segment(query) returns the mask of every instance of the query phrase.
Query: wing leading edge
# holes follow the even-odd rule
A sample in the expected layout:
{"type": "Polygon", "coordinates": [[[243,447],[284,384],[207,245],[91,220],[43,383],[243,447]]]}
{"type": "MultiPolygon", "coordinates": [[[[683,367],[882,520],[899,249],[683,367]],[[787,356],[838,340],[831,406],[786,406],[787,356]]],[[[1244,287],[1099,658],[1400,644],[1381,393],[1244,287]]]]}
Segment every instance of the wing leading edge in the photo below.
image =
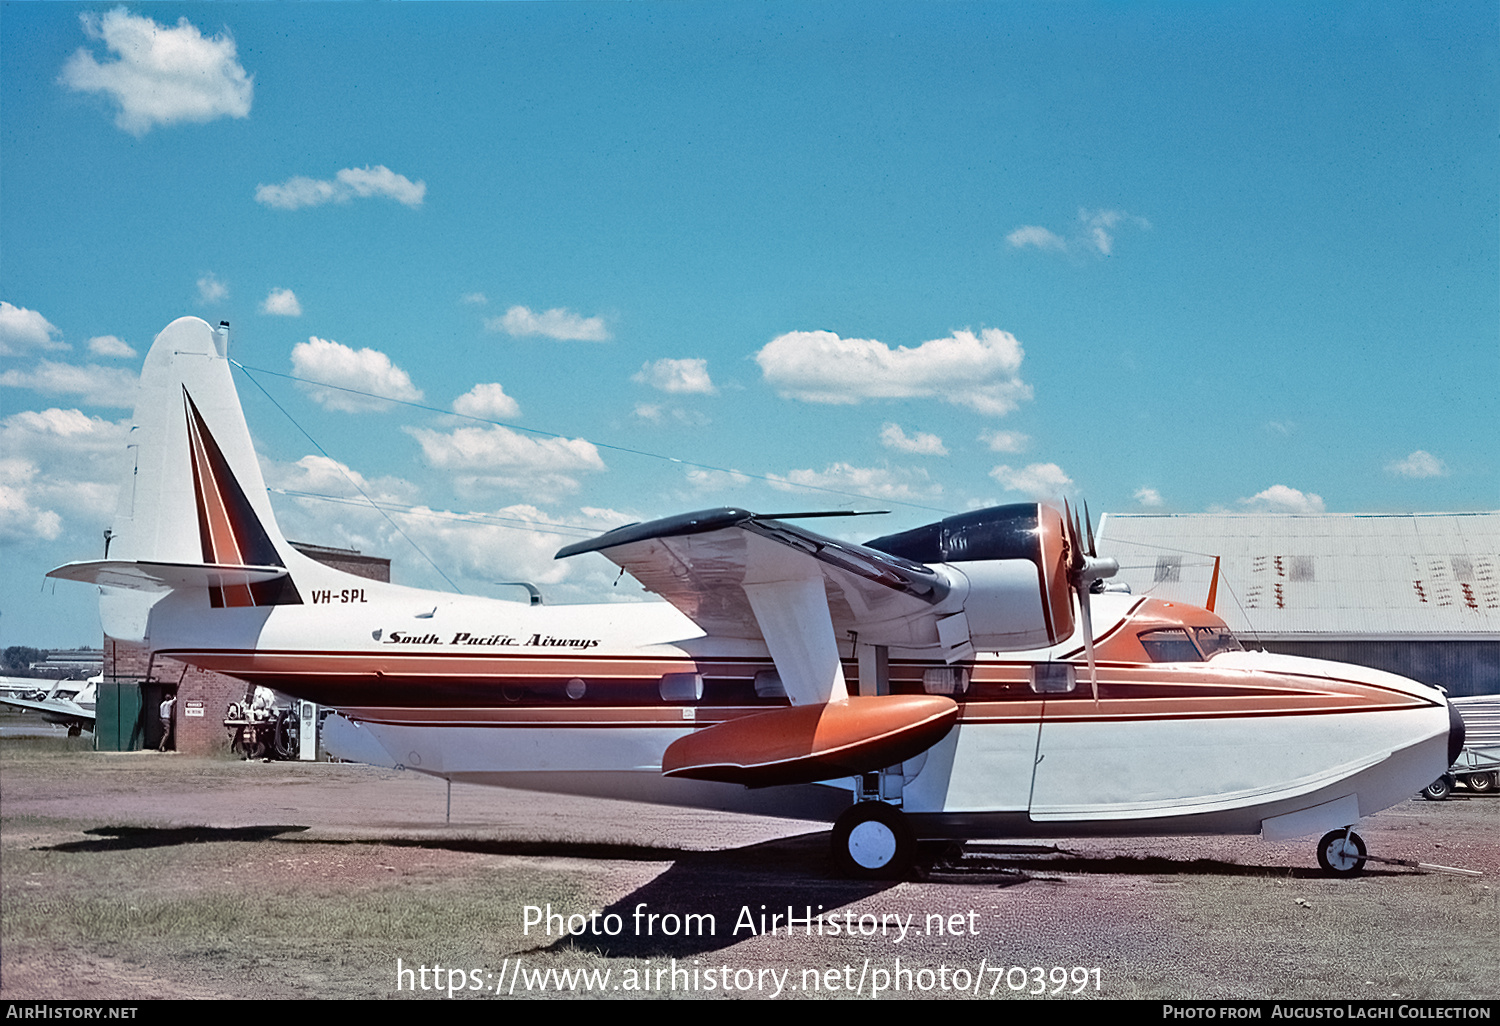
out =
{"type": "Polygon", "coordinates": [[[838,637],[853,631],[865,642],[923,647],[940,644],[937,622],[948,611],[942,607],[954,584],[941,570],[860,545],[832,539],[774,518],[727,506],[628,526],[559,550],[557,559],[597,551],[633,575],[645,588],[670,602],[711,635],[765,640],[794,705],[837,701],[847,697],[838,650],[838,637]]]}

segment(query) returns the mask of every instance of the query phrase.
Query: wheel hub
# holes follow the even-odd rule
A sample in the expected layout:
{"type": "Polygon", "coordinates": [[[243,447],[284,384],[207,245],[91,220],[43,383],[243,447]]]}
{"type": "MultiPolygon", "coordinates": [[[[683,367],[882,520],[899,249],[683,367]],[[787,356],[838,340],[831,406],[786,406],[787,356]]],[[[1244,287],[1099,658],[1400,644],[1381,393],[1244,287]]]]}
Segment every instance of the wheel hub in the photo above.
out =
{"type": "Polygon", "coordinates": [[[877,821],[867,821],[858,825],[851,831],[848,842],[849,856],[863,868],[873,870],[879,869],[889,864],[896,854],[898,842],[895,834],[887,824],[877,821]]]}

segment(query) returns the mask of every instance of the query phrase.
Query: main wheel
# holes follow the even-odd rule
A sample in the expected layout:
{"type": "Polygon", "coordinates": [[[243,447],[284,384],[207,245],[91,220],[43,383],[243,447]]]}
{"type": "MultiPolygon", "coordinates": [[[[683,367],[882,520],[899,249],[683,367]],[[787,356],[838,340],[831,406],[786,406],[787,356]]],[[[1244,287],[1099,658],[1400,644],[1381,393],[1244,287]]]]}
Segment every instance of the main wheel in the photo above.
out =
{"type": "Polygon", "coordinates": [[[1493,774],[1489,773],[1468,775],[1466,782],[1470,790],[1479,793],[1487,793],[1495,788],[1495,779],[1493,774]]]}
{"type": "Polygon", "coordinates": [[[1325,835],[1318,843],[1317,852],[1318,862],[1325,873],[1338,877],[1351,877],[1359,874],[1365,866],[1367,852],[1362,838],[1357,834],[1343,830],[1334,830],[1325,835]]]}
{"type": "Polygon", "coordinates": [[[910,867],[915,849],[915,837],[904,815],[894,807],[879,801],[857,803],[840,816],[832,831],[832,852],[834,861],[842,874],[855,878],[872,879],[892,879],[900,877],[910,867]]]}
{"type": "Polygon", "coordinates": [[[1423,789],[1421,793],[1424,798],[1431,801],[1443,801],[1452,793],[1454,781],[1452,777],[1445,774],[1423,789]]]}

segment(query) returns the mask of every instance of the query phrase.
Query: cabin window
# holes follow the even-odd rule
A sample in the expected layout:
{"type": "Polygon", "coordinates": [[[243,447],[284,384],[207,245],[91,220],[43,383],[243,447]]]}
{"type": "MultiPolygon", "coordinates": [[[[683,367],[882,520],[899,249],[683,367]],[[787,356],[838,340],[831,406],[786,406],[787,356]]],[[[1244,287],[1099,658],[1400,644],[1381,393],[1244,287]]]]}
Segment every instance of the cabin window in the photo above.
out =
{"type": "Polygon", "coordinates": [[[963,668],[953,667],[927,668],[923,673],[923,689],[926,694],[947,695],[963,694],[967,689],[967,673],[963,668]]]}
{"type": "Polygon", "coordinates": [[[659,693],[662,700],[669,703],[699,702],[703,696],[703,676],[699,673],[669,673],[662,676],[659,683],[659,693]]]}
{"type": "Polygon", "coordinates": [[[1149,658],[1155,662],[1201,662],[1203,657],[1186,630],[1173,628],[1143,632],[1138,637],[1149,658]]]}
{"type": "Polygon", "coordinates": [[[783,683],[777,671],[771,670],[763,670],[757,672],[753,680],[754,689],[757,697],[763,699],[784,699],[788,697],[783,683]]]}
{"type": "Polygon", "coordinates": [[[1242,645],[1227,627],[1202,627],[1194,629],[1198,648],[1202,651],[1204,658],[1210,659],[1220,652],[1244,650],[1242,645]]]}
{"type": "Polygon", "coordinates": [[[1059,662],[1034,664],[1031,669],[1031,685],[1034,692],[1040,694],[1063,694],[1070,693],[1076,688],[1076,667],[1070,663],[1059,662]]]}

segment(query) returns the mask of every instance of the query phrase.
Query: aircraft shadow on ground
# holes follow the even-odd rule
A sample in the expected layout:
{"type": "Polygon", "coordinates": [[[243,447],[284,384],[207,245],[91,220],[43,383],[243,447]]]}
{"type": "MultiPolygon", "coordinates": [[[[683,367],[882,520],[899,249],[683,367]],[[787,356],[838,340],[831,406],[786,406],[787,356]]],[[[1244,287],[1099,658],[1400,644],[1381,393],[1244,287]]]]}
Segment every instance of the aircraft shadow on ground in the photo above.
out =
{"type": "MultiPolygon", "coordinates": [[[[834,915],[838,910],[895,886],[895,881],[859,881],[835,878],[829,861],[827,833],[819,832],[718,851],[683,851],[667,870],[599,911],[597,931],[559,937],[559,924],[554,922],[551,944],[539,944],[533,951],[592,952],[612,957],[689,957],[714,952],[770,931],[774,914],[777,935],[786,936],[789,905],[795,919],[834,915]]],[[[799,921],[795,930],[805,934],[807,927],[799,921]]]]}
{"type": "Polygon", "coordinates": [[[170,847],[193,844],[228,842],[257,842],[285,839],[284,835],[306,831],[310,827],[297,825],[263,825],[240,827],[97,827],[83,832],[97,839],[67,842],[43,847],[36,850],[80,853],[121,851],[170,847]]]}
{"type": "MultiPolygon", "coordinates": [[[[844,909],[895,886],[898,881],[858,881],[835,878],[828,851],[828,833],[818,832],[717,851],[699,851],[663,846],[559,840],[515,840],[454,837],[326,838],[306,835],[302,824],[234,827],[101,827],[88,830],[91,840],[64,842],[40,850],[92,853],[228,842],[388,846],[506,856],[612,862],[667,862],[670,868],[606,907],[580,932],[561,936],[569,926],[578,931],[581,922],[552,921],[552,940],[530,949],[535,952],[581,951],[614,957],[689,957],[714,952],[764,933],[776,914],[779,934],[785,935],[789,905],[799,934],[810,916],[816,933],[818,915],[848,923],[844,909]]],[[[1246,865],[1204,858],[1186,860],[1162,856],[1090,856],[1053,847],[1012,846],[962,853],[952,846],[928,845],[911,879],[933,885],[1002,888],[1028,882],[1059,884],[1064,875],[1123,876],[1190,876],[1318,878],[1323,874],[1312,868],[1246,865]]]]}

